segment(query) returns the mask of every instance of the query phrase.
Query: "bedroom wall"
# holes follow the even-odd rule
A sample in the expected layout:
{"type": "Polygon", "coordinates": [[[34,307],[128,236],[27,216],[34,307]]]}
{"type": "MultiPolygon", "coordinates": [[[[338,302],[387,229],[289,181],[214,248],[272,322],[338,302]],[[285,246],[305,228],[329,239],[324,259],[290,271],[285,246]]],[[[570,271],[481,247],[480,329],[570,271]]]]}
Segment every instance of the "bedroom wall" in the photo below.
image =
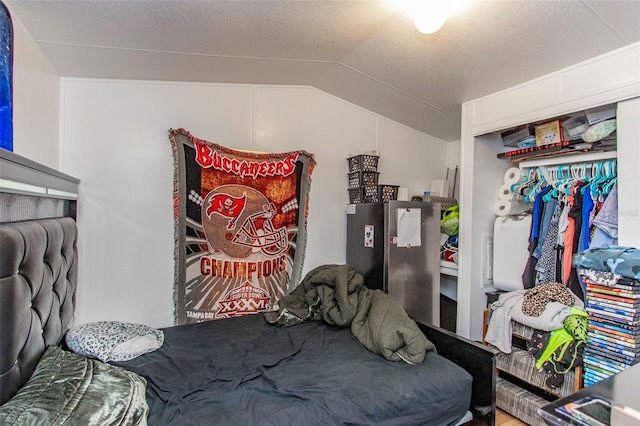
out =
{"type": "Polygon", "coordinates": [[[305,273],[318,265],[345,262],[345,207],[348,202],[346,186],[346,159],[349,155],[377,149],[380,153],[380,182],[408,186],[410,194],[423,192],[434,179],[443,179],[449,159],[448,144],[389,120],[320,91],[307,87],[232,85],[73,79],[62,79],[61,161],[64,172],[80,178],[81,201],[78,214],[80,257],[77,324],[106,319],[146,323],[154,327],[171,326],[173,319],[172,289],[173,281],[172,155],[167,135],[168,128],[183,127],[196,136],[232,148],[276,152],[303,149],[315,154],[317,163],[312,178],[305,273]]]}
{"type": "Polygon", "coordinates": [[[24,29],[19,21],[13,18],[14,34],[14,63],[13,84],[14,94],[13,98],[14,152],[50,167],[59,170],[59,122],[60,78],[54,68],[24,29]]]}

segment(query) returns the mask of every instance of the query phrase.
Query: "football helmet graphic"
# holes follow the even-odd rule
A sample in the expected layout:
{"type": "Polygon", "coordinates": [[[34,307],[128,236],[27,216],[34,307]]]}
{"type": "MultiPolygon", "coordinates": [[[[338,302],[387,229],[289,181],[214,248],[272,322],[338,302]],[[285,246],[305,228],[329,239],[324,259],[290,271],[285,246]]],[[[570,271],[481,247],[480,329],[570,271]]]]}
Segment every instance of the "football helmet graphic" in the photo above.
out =
{"type": "Polygon", "coordinates": [[[229,184],[220,186],[211,191],[205,196],[202,206],[202,224],[210,252],[223,252],[232,258],[244,258],[255,252],[261,252],[269,256],[274,256],[285,251],[288,246],[287,232],[285,227],[275,228],[272,219],[277,213],[276,207],[259,190],[243,185],[229,184]]]}

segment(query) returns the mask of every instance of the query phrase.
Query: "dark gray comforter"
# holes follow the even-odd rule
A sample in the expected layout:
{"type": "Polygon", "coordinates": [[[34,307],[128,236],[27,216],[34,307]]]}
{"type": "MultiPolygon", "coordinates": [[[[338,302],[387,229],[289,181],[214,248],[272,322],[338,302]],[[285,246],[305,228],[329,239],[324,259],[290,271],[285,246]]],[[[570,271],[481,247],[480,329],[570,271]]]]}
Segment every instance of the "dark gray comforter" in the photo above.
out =
{"type": "Polygon", "coordinates": [[[368,349],[392,361],[402,360],[411,364],[417,364],[423,362],[426,352],[436,349],[429,341],[395,298],[379,290],[371,290],[366,287],[362,276],[349,265],[323,265],[309,272],[298,286],[288,295],[279,301],[279,311],[264,314],[268,322],[280,326],[289,326],[321,319],[329,324],[344,327],[349,327],[354,336],[368,349]]]}
{"type": "Polygon", "coordinates": [[[322,321],[309,322],[293,327],[275,327],[267,323],[261,314],[244,317],[166,328],[164,345],[158,350],[130,361],[117,364],[141,375],[147,379],[147,401],[150,408],[149,425],[346,425],[447,425],[455,423],[464,414],[470,403],[472,378],[465,370],[432,351],[427,353],[422,364],[412,365],[402,362],[390,362],[366,349],[348,329],[329,325],[322,321]]]}

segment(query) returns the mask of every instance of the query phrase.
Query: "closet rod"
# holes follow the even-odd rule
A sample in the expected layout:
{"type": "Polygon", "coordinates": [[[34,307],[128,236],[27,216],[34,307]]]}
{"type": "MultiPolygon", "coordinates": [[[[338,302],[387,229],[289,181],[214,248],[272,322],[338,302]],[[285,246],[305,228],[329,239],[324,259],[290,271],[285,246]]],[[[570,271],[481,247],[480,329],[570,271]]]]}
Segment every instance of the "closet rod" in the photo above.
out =
{"type": "Polygon", "coordinates": [[[518,168],[522,169],[543,166],[550,166],[554,165],[575,163],[592,162],[602,160],[613,159],[617,159],[617,151],[609,151],[607,152],[577,153],[573,155],[552,157],[521,161],[518,168]]]}

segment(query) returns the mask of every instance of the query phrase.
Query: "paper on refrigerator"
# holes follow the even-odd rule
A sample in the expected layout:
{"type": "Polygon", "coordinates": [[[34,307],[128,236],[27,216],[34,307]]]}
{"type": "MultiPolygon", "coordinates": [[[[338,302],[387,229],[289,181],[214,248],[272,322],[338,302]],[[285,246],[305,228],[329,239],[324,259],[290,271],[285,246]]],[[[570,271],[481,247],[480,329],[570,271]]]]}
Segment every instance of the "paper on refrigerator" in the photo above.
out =
{"type": "Polygon", "coordinates": [[[397,228],[398,232],[397,239],[397,247],[416,247],[421,246],[421,208],[401,208],[397,210],[397,228]]]}

